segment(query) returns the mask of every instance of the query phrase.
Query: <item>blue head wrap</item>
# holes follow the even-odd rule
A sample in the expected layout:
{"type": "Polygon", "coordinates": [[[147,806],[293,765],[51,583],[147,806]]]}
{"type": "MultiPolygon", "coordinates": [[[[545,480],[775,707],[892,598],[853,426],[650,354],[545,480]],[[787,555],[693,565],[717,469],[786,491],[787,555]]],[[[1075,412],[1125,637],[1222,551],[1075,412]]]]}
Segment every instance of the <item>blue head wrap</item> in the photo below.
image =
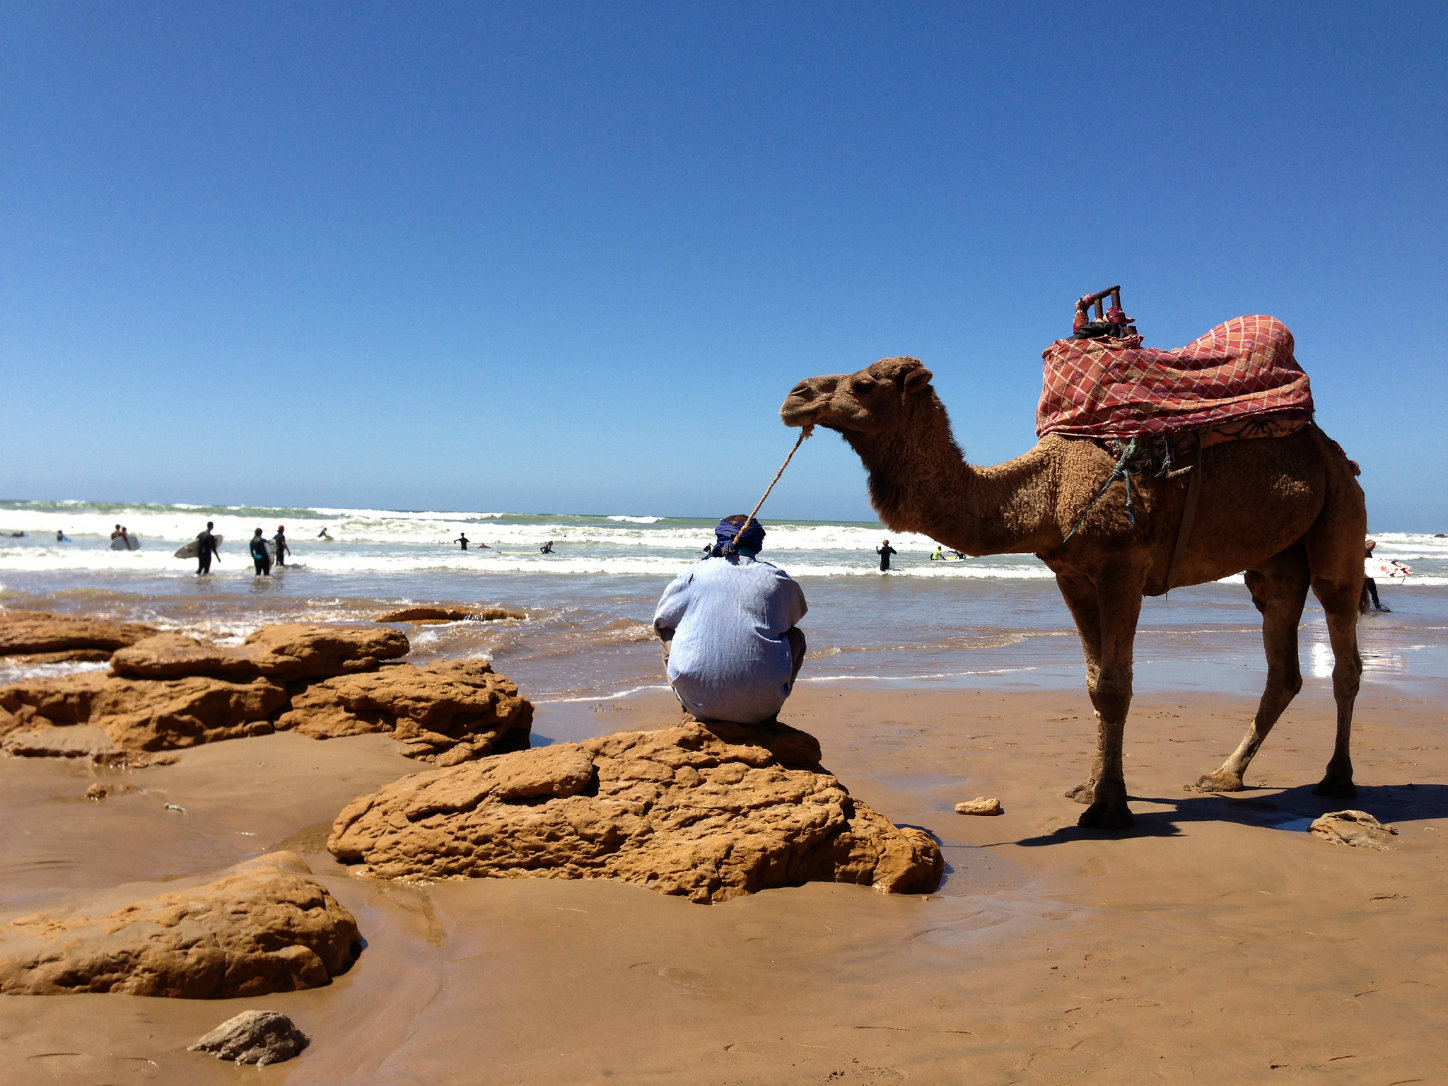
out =
{"type": "Polygon", "coordinates": [[[766,532],[757,520],[750,519],[744,532],[740,534],[741,525],[730,523],[727,519],[721,521],[716,527],[715,531],[717,543],[710,551],[710,557],[724,557],[737,553],[756,554],[762,547],[766,532]]]}

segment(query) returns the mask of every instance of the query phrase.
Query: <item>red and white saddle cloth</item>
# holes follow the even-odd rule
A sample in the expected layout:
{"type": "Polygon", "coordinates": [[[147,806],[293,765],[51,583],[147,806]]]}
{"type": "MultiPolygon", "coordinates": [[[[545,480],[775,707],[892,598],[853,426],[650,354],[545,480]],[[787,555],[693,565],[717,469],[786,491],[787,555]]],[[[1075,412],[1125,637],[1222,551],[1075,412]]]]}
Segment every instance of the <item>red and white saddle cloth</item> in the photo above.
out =
{"type": "MultiPolygon", "coordinates": [[[[1042,355],[1045,364],[1043,390],[1037,413],[1037,433],[1100,438],[1129,438],[1142,435],[1165,434],[1243,420],[1303,425],[1314,413],[1309,379],[1293,357],[1294,339],[1284,323],[1268,315],[1251,315],[1230,319],[1181,349],[1171,350],[1141,348],[1140,337],[1056,340],[1042,355]]],[[[1250,426],[1237,436],[1249,436],[1250,426]]]]}

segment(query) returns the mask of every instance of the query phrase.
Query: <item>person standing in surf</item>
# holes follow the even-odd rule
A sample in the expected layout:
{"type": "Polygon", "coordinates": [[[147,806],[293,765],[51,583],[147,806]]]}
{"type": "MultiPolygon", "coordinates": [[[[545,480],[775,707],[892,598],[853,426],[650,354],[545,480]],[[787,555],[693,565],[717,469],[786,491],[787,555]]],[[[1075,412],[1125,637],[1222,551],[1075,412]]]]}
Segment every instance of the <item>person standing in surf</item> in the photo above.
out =
{"type": "Polygon", "coordinates": [[[198,564],[197,575],[204,575],[209,574],[213,554],[219,559],[219,549],[212,531],[214,523],[208,520],[205,530],[196,537],[198,549],[197,554],[198,564]]]}
{"type": "Polygon", "coordinates": [[[888,539],[885,539],[880,547],[875,549],[880,558],[879,570],[883,572],[890,571],[890,558],[898,552],[890,546],[888,539]]]}
{"type": "Polygon", "coordinates": [[[278,567],[283,567],[286,565],[285,560],[285,555],[289,553],[289,547],[286,542],[283,525],[279,525],[273,540],[275,547],[275,562],[278,567]]]}
{"type": "Polygon", "coordinates": [[[255,564],[255,575],[260,576],[270,576],[271,558],[268,551],[267,542],[263,535],[263,530],[257,527],[249,545],[250,552],[255,564]]]}

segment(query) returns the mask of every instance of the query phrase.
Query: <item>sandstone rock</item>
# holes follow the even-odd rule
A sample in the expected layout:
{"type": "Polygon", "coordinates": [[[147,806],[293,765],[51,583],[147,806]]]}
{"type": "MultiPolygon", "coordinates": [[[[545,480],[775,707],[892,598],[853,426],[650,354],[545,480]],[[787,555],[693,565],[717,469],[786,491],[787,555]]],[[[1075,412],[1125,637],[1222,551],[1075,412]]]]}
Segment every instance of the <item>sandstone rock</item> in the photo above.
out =
{"type": "Polygon", "coordinates": [[[154,751],[179,749],[206,742],[274,731],[270,718],[288,702],[285,688],[266,680],[238,683],[196,676],[178,679],[146,681],[116,678],[97,671],[51,679],[37,679],[0,687],[0,706],[14,724],[0,723],[6,750],[19,741],[14,736],[22,733],[31,753],[41,753],[44,746],[71,747],[83,740],[44,735],[42,729],[87,725],[102,732],[122,751],[154,751]]]}
{"type": "Polygon", "coordinates": [[[387,730],[407,746],[409,756],[449,766],[490,753],[525,749],[528,745],[533,713],[532,703],[518,696],[517,687],[482,659],[438,661],[423,667],[396,666],[365,674],[335,677],[314,684],[292,697],[291,708],[276,722],[279,729],[293,728],[316,739],[387,730]]]}
{"type": "Polygon", "coordinates": [[[179,749],[205,742],[267,733],[280,726],[321,738],[381,731],[392,732],[412,756],[447,766],[490,753],[527,748],[534,708],[507,678],[494,672],[485,660],[438,661],[423,667],[379,663],[409,651],[407,637],[392,629],[294,625],[262,628],[240,646],[211,646],[178,634],[155,635],[114,653],[111,674],[92,672],[26,680],[0,687],[0,751],[33,756],[88,756],[98,761],[134,763],[136,753],[179,749]]]}
{"type": "Polygon", "coordinates": [[[149,751],[178,749],[212,741],[273,732],[274,728],[269,719],[287,703],[286,688],[265,680],[240,683],[196,676],[172,680],[144,681],[113,679],[99,689],[93,701],[90,722],[105,731],[117,745],[127,750],[149,751]]]}
{"type": "Polygon", "coordinates": [[[96,694],[109,681],[105,672],[89,671],[58,677],[25,680],[0,687],[0,708],[6,715],[0,718],[0,733],[34,725],[73,725],[88,722],[96,694]]]}
{"type": "Polygon", "coordinates": [[[12,654],[4,656],[4,664],[13,667],[29,667],[65,663],[103,663],[110,660],[113,649],[80,648],[52,652],[12,654]]]}
{"type": "Polygon", "coordinates": [[[817,768],[818,745],[810,735],[781,726],[762,729],[689,723],[655,732],[637,732],[498,755],[456,767],[413,774],[351,803],[336,819],[328,848],[343,862],[362,865],[358,873],[381,878],[512,877],[614,878],[703,903],[814,880],[849,882],[904,893],[929,892],[938,885],[944,863],[936,843],[922,830],[896,827],[850,795],[835,777],[817,768]]]}
{"type": "Polygon", "coordinates": [[[196,676],[232,679],[251,679],[276,669],[277,659],[270,651],[253,649],[247,646],[220,646],[209,644],[179,633],[162,633],[138,642],[113,654],[110,659],[112,673],[118,676],[140,679],[167,679],[196,676]]]}
{"type": "Polygon", "coordinates": [[[21,610],[0,610],[0,655],[52,653],[65,653],[74,650],[103,650],[109,652],[131,644],[154,633],[154,628],[138,623],[114,622],[90,617],[21,610]]]}
{"type": "Polygon", "coordinates": [[[410,647],[405,634],[385,628],[326,625],[283,624],[260,628],[238,646],[216,646],[180,634],[163,634],[148,638],[118,652],[111,658],[112,670],[116,675],[152,679],[204,676],[242,681],[263,677],[282,682],[322,678],[375,669],[381,661],[405,656],[410,647]]]}
{"type": "Polygon", "coordinates": [[[100,917],[66,912],[25,916],[0,927],[0,993],[33,995],[102,992],[193,998],[251,996],[323,986],[349,968],[358,950],[360,937],[352,915],[336,901],[295,854],[282,852],[260,857],[209,884],[157,896],[100,917]]]}
{"type": "Polygon", "coordinates": [[[125,753],[103,730],[89,725],[73,725],[64,727],[44,726],[16,730],[0,738],[0,751],[16,757],[59,757],[82,758],[99,763],[113,762],[125,753]]]}
{"type": "Polygon", "coordinates": [[[373,621],[381,623],[407,623],[428,624],[461,621],[495,621],[507,619],[522,620],[526,618],[525,614],[500,608],[472,608],[461,605],[451,606],[420,606],[404,608],[375,617],[373,621]]]}
{"type": "Polygon", "coordinates": [[[261,1066],[284,1061],[294,1057],[310,1043],[310,1039],[285,1015],[275,1011],[250,1010],[234,1016],[187,1048],[191,1051],[202,1051],[215,1055],[220,1059],[261,1066]]]}
{"type": "Polygon", "coordinates": [[[1325,814],[1313,821],[1309,827],[1309,832],[1331,843],[1382,850],[1388,850],[1393,835],[1398,833],[1396,827],[1382,824],[1373,816],[1365,812],[1356,810],[1345,810],[1325,814]]]}
{"type": "Polygon", "coordinates": [[[999,815],[1003,813],[1003,808],[998,798],[976,797],[975,799],[958,803],[954,806],[956,813],[965,815],[988,816],[999,815]]]}

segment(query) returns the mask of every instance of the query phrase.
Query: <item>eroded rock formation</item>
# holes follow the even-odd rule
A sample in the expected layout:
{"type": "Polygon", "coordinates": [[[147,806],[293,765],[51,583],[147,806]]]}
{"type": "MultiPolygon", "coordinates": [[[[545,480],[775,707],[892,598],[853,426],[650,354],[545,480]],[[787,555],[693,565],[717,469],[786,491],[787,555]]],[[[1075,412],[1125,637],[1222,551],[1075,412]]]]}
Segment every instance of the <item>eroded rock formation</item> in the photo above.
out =
{"type": "Polygon", "coordinates": [[[517,687],[482,659],[436,661],[423,667],[389,668],[371,673],[339,676],[313,684],[292,698],[291,709],[279,717],[278,728],[293,728],[316,739],[385,730],[407,746],[409,755],[449,766],[488,753],[524,749],[528,746],[533,705],[518,695],[517,687]]]}
{"type": "Polygon", "coordinates": [[[91,617],[22,610],[0,610],[0,656],[25,656],[33,663],[85,660],[94,661],[105,660],[112,652],[156,633],[152,627],[137,623],[115,622],[91,617]]]}
{"type": "Polygon", "coordinates": [[[0,927],[0,993],[36,995],[99,992],[191,998],[251,996],[323,986],[349,968],[359,949],[360,938],[354,918],[311,874],[304,862],[293,853],[279,852],[260,857],[203,886],[162,894],[104,915],[63,912],[24,916],[0,927]]]}
{"type": "Polygon", "coordinates": [[[449,768],[410,775],[348,805],[336,820],[328,848],[343,862],[360,865],[359,873],[382,878],[506,877],[613,878],[704,903],[809,881],[847,881],[896,892],[931,892],[944,871],[941,852],[925,831],[897,827],[852,797],[837,779],[819,767],[819,746],[812,736],[787,727],[757,728],[688,722],[661,731],[629,733],[511,753],[449,768]]]}
{"type": "Polygon", "coordinates": [[[406,656],[410,646],[406,636],[389,628],[284,624],[259,628],[239,646],[214,646],[180,634],[160,634],[117,651],[111,658],[111,670],[119,676],[149,679],[164,679],[199,676],[245,681],[264,677],[278,682],[325,678],[341,674],[373,670],[383,661],[406,656]]]}
{"type": "Polygon", "coordinates": [[[392,663],[409,651],[407,636],[387,627],[280,625],[259,629],[238,646],[215,646],[175,633],[147,637],[114,653],[111,674],[92,672],[27,680],[0,687],[0,750],[16,755],[86,757],[105,762],[136,762],[137,755],[294,728],[314,738],[392,731],[414,757],[451,764],[494,751],[527,747],[533,709],[512,684],[482,660],[446,661],[422,667],[392,663]]]}
{"type": "MultiPolygon", "coordinates": [[[[13,753],[38,753],[44,748],[46,731],[84,724],[105,734],[118,750],[142,752],[183,748],[211,741],[272,732],[270,718],[288,702],[285,687],[264,680],[242,683],[201,676],[151,681],[117,678],[98,671],[55,678],[27,680],[0,688],[0,707],[14,724],[0,740],[0,748],[13,753]],[[22,741],[35,750],[19,750],[22,741]]],[[[69,740],[56,736],[54,741],[63,744],[69,740]]]]}

